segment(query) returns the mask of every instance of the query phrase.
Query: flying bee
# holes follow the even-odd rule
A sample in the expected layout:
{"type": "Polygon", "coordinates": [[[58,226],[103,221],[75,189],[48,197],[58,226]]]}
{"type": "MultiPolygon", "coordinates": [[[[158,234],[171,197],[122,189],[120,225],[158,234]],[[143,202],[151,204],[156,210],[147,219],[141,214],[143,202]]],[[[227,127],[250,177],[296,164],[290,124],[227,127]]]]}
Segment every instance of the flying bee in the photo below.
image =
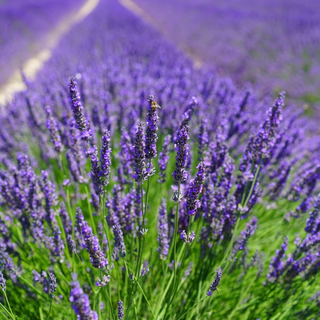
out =
{"type": "Polygon", "coordinates": [[[156,111],[157,108],[161,109],[160,104],[159,106],[157,102],[153,100],[151,103],[151,107],[153,111],[156,111]]]}

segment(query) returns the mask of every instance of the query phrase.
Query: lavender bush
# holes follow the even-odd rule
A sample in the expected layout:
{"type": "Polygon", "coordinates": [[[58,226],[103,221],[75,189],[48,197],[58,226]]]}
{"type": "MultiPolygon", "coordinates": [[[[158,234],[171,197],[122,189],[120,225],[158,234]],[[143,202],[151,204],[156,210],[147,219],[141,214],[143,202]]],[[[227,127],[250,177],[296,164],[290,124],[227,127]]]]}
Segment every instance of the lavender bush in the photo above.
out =
{"type": "Polygon", "coordinates": [[[287,104],[285,92],[259,98],[261,94],[248,86],[238,87],[229,79],[219,77],[208,69],[194,69],[192,62],[159,35],[113,0],[102,1],[95,11],[66,35],[34,82],[27,81],[27,90],[16,94],[12,102],[6,105],[1,115],[0,140],[0,287],[0,312],[3,319],[177,319],[314,319],[318,318],[320,221],[319,210],[319,139],[310,119],[306,118],[298,107],[287,104]]]}

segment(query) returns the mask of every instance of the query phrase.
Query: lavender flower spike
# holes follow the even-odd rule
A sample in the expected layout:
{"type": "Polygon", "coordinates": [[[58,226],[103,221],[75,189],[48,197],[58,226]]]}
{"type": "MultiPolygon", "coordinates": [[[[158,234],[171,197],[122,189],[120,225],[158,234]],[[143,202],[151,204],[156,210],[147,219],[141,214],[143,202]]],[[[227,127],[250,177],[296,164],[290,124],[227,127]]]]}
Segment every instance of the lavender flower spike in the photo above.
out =
{"type": "Polygon", "coordinates": [[[97,195],[101,195],[103,192],[103,182],[101,178],[100,169],[98,161],[98,154],[96,146],[92,147],[94,148],[91,148],[92,155],[91,156],[91,177],[94,187],[95,191],[97,195]]]}
{"type": "Polygon", "coordinates": [[[142,123],[139,123],[138,126],[136,133],[134,148],[134,171],[133,178],[134,178],[136,182],[140,182],[144,181],[147,175],[146,171],[145,162],[145,148],[144,133],[144,129],[142,123]]]}
{"type": "Polygon", "coordinates": [[[188,148],[187,141],[189,138],[189,127],[185,124],[180,130],[177,141],[176,142],[176,149],[177,153],[176,158],[176,167],[173,173],[173,175],[175,182],[182,182],[186,181],[188,174],[186,170],[185,169],[187,164],[188,148]]]}
{"type": "Polygon", "coordinates": [[[89,227],[87,222],[83,221],[81,225],[81,232],[84,238],[86,248],[90,255],[90,259],[92,264],[94,268],[104,268],[108,263],[108,261],[104,254],[101,250],[97,237],[93,235],[91,227],[89,227]]]}
{"type": "Polygon", "coordinates": [[[121,320],[124,318],[124,313],[123,302],[120,300],[119,299],[118,306],[118,319],[121,320]]]}
{"type": "Polygon", "coordinates": [[[193,231],[187,235],[186,231],[184,230],[183,230],[180,236],[180,238],[183,242],[188,243],[192,243],[194,241],[195,237],[195,232],[193,231]]]}
{"type": "Polygon", "coordinates": [[[51,298],[53,299],[55,297],[54,293],[56,292],[57,287],[57,283],[56,278],[54,274],[55,273],[50,272],[49,277],[50,278],[49,283],[49,293],[51,298]]]}
{"type": "Polygon", "coordinates": [[[59,153],[63,151],[63,146],[61,140],[61,138],[57,124],[54,118],[53,118],[51,109],[48,105],[48,107],[46,107],[47,116],[47,120],[46,124],[50,134],[52,143],[54,144],[54,149],[59,153]]]}
{"type": "Polygon", "coordinates": [[[72,308],[77,316],[77,320],[99,320],[98,315],[94,310],[93,312],[90,306],[90,302],[88,297],[83,291],[78,281],[71,282],[71,284],[70,301],[72,305],[72,308]]]}
{"type": "Polygon", "coordinates": [[[105,129],[102,138],[102,145],[100,159],[101,166],[100,175],[103,179],[103,185],[106,186],[109,184],[109,179],[111,163],[111,158],[110,137],[110,131],[105,129]]]}
{"type": "Polygon", "coordinates": [[[121,228],[119,224],[113,226],[113,230],[115,239],[114,238],[115,243],[114,246],[120,253],[120,257],[124,258],[126,255],[126,250],[124,242],[123,235],[121,228]]]}
{"type": "Polygon", "coordinates": [[[160,108],[154,99],[154,95],[150,95],[148,99],[149,105],[146,122],[146,137],[145,154],[147,159],[151,159],[156,158],[157,155],[156,142],[158,139],[157,133],[158,125],[158,121],[157,108],[160,108]]]}
{"type": "Polygon", "coordinates": [[[205,176],[205,166],[203,162],[200,162],[198,166],[197,167],[198,171],[197,174],[195,178],[190,184],[186,198],[187,198],[187,204],[186,202],[187,211],[188,215],[193,216],[191,215],[195,215],[196,211],[199,207],[200,203],[198,199],[199,194],[202,192],[202,189],[205,176]]]}
{"type": "Polygon", "coordinates": [[[274,257],[272,257],[269,269],[270,270],[267,276],[267,280],[272,283],[276,281],[278,279],[282,272],[283,263],[283,259],[285,255],[285,253],[288,247],[288,237],[285,237],[284,240],[283,244],[281,245],[281,249],[276,251],[276,253],[274,257]]]}
{"type": "Polygon", "coordinates": [[[166,206],[166,201],[163,197],[159,210],[158,221],[158,237],[157,239],[159,244],[159,248],[156,250],[160,253],[159,254],[160,259],[164,260],[167,258],[168,254],[169,245],[168,230],[168,224],[166,206]]]}
{"type": "Polygon", "coordinates": [[[103,275],[102,280],[99,279],[101,278],[97,278],[96,286],[97,285],[99,287],[103,287],[107,286],[107,285],[110,281],[110,275],[103,275]]]}
{"type": "Polygon", "coordinates": [[[208,296],[211,296],[212,294],[212,292],[216,291],[219,284],[221,280],[222,274],[222,270],[220,266],[216,272],[216,276],[215,279],[211,285],[209,291],[207,293],[208,296]]]}
{"type": "Polygon", "coordinates": [[[77,252],[76,247],[76,246],[75,242],[70,234],[68,234],[67,237],[67,241],[68,247],[70,251],[70,252],[75,253],[77,252]]]}
{"type": "Polygon", "coordinates": [[[2,290],[2,291],[6,291],[6,281],[1,271],[0,272],[0,286],[2,290]]]}
{"type": "Polygon", "coordinates": [[[77,127],[81,132],[81,139],[85,141],[88,141],[92,139],[92,134],[91,130],[89,126],[89,123],[84,114],[84,112],[82,104],[80,100],[80,96],[78,92],[77,91],[76,82],[72,76],[70,79],[69,87],[70,101],[77,127]]]}

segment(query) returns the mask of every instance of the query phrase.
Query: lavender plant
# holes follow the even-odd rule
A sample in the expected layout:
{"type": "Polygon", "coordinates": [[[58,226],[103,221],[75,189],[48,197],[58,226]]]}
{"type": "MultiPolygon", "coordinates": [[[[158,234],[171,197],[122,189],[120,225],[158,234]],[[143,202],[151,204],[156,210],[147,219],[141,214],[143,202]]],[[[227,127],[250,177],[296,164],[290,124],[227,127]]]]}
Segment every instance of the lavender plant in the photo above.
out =
{"type": "Polygon", "coordinates": [[[12,102],[5,105],[0,138],[0,314],[5,319],[163,319],[316,319],[318,315],[320,221],[319,212],[319,138],[306,117],[289,102],[284,108],[284,93],[260,99],[260,91],[235,86],[230,79],[220,78],[208,68],[198,69],[169,43],[113,0],[100,1],[98,8],[63,39],[44,68],[26,90],[16,94],[12,102]]]}

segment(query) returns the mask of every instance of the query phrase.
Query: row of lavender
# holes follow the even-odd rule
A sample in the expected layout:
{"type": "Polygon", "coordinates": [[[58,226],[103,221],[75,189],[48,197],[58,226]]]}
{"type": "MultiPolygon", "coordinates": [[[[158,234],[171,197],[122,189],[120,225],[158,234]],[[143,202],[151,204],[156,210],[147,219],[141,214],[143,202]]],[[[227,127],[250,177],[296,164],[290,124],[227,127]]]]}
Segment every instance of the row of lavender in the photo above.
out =
{"type": "Polygon", "coordinates": [[[191,62],[153,31],[114,1],[101,2],[96,11],[66,36],[34,83],[25,80],[28,90],[16,95],[1,116],[1,225],[0,268],[3,275],[1,281],[4,297],[1,306],[2,313],[7,319],[44,317],[90,319],[142,318],[167,319],[211,319],[213,313],[221,317],[232,319],[244,314],[243,319],[281,317],[285,309],[290,319],[316,315],[316,304],[305,307],[306,299],[317,291],[319,233],[318,201],[304,226],[298,229],[301,239],[296,239],[292,230],[297,222],[305,224],[303,214],[312,208],[320,174],[318,139],[313,137],[312,122],[308,121],[309,132],[303,130],[307,121],[295,107],[284,106],[285,94],[281,92],[274,103],[271,98],[257,99],[249,86],[239,89],[229,79],[219,79],[212,71],[194,69],[191,62]],[[312,282],[309,292],[302,290],[312,282]],[[289,240],[292,254],[287,255],[289,240]]]}
{"type": "Polygon", "coordinates": [[[72,0],[64,1],[52,1],[44,0],[40,1],[30,0],[25,0],[21,1],[1,1],[0,6],[0,54],[1,58],[0,65],[1,70],[0,81],[0,85],[5,84],[16,69],[21,68],[24,61],[34,54],[41,50],[43,43],[47,41],[47,34],[67,15],[78,9],[84,1],[76,1],[72,0]]]}
{"type": "Polygon", "coordinates": [[[137,0],[136,2],[151,16],[153,20],[165,34],[185,51],[202,62],[214,68],[220,73],[231,77],[239,83],[254,82],[264,93],[281,88],[288,88],[290,97],[307,97],[319,100],[319,80],[320,57],[319,53],[320,45],[320,27],[319,23],[320,5],[311,0],[301,2],[296,0],[274,1],[267,0],[257,1],[248,0],[244,1],[233,0],[228,2],[222,1],[169,1],[164,3],[157,0],[137,0]]]}

